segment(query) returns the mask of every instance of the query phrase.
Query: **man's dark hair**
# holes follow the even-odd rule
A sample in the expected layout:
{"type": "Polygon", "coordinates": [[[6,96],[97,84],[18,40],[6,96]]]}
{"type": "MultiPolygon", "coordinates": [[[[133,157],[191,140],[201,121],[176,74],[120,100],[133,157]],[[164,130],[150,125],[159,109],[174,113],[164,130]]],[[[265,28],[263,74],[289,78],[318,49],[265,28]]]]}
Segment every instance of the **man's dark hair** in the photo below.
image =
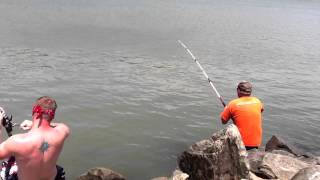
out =
{"type": "Polygon", "coordinates": [[[251,95],[252,90],[252,86],[251,83],[250,83],[247,81],[242,81],[238,84],[237,88],[240,92],[241,94],[246,95],[251,95]]]}

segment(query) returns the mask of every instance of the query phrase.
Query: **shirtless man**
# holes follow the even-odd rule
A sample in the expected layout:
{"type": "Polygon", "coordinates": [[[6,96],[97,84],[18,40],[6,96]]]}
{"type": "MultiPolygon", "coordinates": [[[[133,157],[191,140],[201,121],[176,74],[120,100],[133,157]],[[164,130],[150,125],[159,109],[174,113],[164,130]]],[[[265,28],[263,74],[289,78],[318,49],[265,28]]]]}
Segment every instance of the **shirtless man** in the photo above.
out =
{"type": "MultiPolygon", "coordinates": [[[[62,179],[57,176],[57,169],[56,164],[59,156],[64,144],[65,139],[67,138],[70,132],[68,127],[64,124],[60,123],[53,123],[52,120],[54,119],[55,111],[57,107],[55,100],[47,96],[43,96],[36,101],[33,107],[32,115],[33,121],[26,120],[19,126],[24,130],[30,130],[26,133],[13,135],[5,141],[0,141],[0,159],[4,159],[14,155],[18,169],[18,178],[21,180],[47,180],[62,179]]],[[[1,107],[0,120],[2,120],[5,115],[5,113],[1,107]]],[[[0,125],[0,132],[1,134],[2,125],[0,125]]]]}

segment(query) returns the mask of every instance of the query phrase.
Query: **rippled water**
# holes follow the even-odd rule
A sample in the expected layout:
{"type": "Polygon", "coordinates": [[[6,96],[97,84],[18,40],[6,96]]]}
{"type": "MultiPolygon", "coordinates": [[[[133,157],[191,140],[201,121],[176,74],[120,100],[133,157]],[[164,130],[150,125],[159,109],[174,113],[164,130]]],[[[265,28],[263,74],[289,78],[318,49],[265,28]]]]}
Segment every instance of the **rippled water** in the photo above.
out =
{"type": "Polygon", "coordinates": [[[74,1],[34,1],[20,1],[0,2],[0,79],[2,83],[0,87],[0,104],[13,114],[16,121],[31,118],[31,105],[38,96],[49,95],[55,97],[59,106],[56,119],[69,125],[72,131],[59,162],[66,168],[69,179],[73,179],[90,167],[105,166],[120,172],[130,179],[140,180],[160,176],[168,176],[176,166],[176,157],[191,144],[224,127],[218,120],[222,107],[212,90],[196,65],[176,40],[180,39],[185,42],[199,59],[224,99],[228,101],[235,97],[235,87],[238,81],[246,79],[254,83],[254,95],[260,98],[265,104],[264,120],[264,143],[274,134],[280,135],[296,146],[314,154],[320,156],[319,149],[320,85],[320,3],[316,1],[261,1],[257,0],[237,1],[202,0],[156,1],[136,1],[132,0],[112,1],[95,0],[88,2],[84,0],[74,1]]]}

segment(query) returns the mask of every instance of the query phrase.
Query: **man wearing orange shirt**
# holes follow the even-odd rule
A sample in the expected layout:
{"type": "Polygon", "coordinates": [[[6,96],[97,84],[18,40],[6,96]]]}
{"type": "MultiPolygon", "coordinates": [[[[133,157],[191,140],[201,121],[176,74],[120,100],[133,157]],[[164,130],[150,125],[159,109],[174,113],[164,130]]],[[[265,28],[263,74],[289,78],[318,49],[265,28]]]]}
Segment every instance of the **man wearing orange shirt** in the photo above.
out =
{"type": "Polygon", "coordinates": [[[257,148],[261,145],[262,137],[262,119],[263,105],[259,99],[255,97],[251,96],[252,88],[251,82],[243,81],[238,84],[237,90],[238,98],[233,100],[226,106],[224,110],[221,114],[221,120],[224,125],[232,118],[233,122],[238,128],[245,146],[247,150],[254,149],[252,148],[257,148]]]}

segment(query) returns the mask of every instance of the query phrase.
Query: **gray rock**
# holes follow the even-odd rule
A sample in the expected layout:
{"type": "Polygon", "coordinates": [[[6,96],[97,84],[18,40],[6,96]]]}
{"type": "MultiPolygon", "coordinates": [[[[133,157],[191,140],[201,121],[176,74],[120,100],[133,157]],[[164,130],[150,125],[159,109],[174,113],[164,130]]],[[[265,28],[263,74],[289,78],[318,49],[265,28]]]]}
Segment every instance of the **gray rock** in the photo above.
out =
{"type": "Polygon", "coordinates": [[[187,175],[189,174],[184,173],[181,171],[176,169],[173,173],[172,177],[168,178],[169,177],[159,177],[151,179],[152,180],[187,180],[189,176],[187,175]]]}
{"type": "Polygon", "coordinates": [[[255,173],[250,172],[249,175],[250,173],[250,180],[264,180],[264,179],[259,177],[254,174],[255,173]]]}
{"type": "Polygon", "coordinates": [[[249,162],[250,166],[250,171],[255,174],[255,175],[259,177],[268,179],[269,178],[273,178],[276,176],[269,176],[268,174],[270,173],[266,173],[261,171],[260,170],[260,166],[261,168],[262,161],[264,157],[267,153],[267,152],[260,150],[253,149],[248,151],[247,150],[248,155],[247,158],[249,162]],[[267,177],[266,174],[268,175],[267,177]]]}
{"type": "Polygon", "coordinates": [[[311,157],[307,157],[301,156],[302,157],[298,157],[298,159],[307,163],[311,165],[320,165],[320,163],[318,159],[316,158],[311,157]]]}
{"type": "Polygon", "coordinates": [[[88,171],[88,172],[78,177],[77,180],[125,180],[125,177],[119,173],[113,171],[109,169],[102,167],[96,167],[89,170],[88,171]]]}
{"type": "Polygon", "coordinates": [[[183,172],[179,170],[175,170],[173,173],[173,175],[172,180],[187,180],[189,176],[188,174],[184,173],[183,172]]]}
{"type": "Polygon", "coordinates": [[[150,179],[152,180],[169,180],[169,178],[167,177],[157,177],[155,178],[150,179]]]}
{"type": "Polygon", "coordinates": [[[309,167],[302,169],[296,174],[294,176],[291,180],[320,180],[320,166],[312,166],[314,167],[309,167]]]}
{"type": "Polygon", "coordinates": [[[295,155],[296,156],[303,156],[307,158],[312,157],[312,155],[307,153],[305,153],[288,143],[286,142],[282,139],[278,137],[273,135],[269,141],[267,143],[265,149],[265,151],[272,152],[275,150],[279,150],[286,151],[290,153],[295,155]]]}
{"type": "Polygon", "coordinates": [[[276,179],[277,178],[283,180],[288,180],[292,178],[298,171],[309,166],[310,165],[302,161],[292,157],[284,155],[269,153],[267,153],[263,158],[263,159],[259,168],[260,171],[267,177],[276,179]]]}
{"type": "Polygon", "coordinates": [[[203,140],[191,146],[188,150],[184,151],[178,159],[179,168],[184,172],[188,174],[190,180],[198,180],[203,179],[207,180],[222,179],[249,179],[249,163],[246,158],[247,154],[238,129],[235,125],[231,124],[227,128],[216,133],[212,135],[210,139],[203,140]]]}
{"type": "Polygon", "coordinates": [[[303,161],[309,164],[314,165],[320,165],[320,163],[319,159],[310,153],[307,153],[302,151],[287,143],[282,139],[278,137],[274,136],[272,136],[272,138],[267,142],[265,150],[269,152],[271,152],[275,154],[280,154],[289,156],[294,157],[298,157],[298,159],[303,161]]]}
{"type": "Polygon", "coordinates": [[[287,151],[281,150],[272,150],[271,152],[274,154],[286,155],[287,156],[293,157],[297,157],[297,156],[287,151]]]}

